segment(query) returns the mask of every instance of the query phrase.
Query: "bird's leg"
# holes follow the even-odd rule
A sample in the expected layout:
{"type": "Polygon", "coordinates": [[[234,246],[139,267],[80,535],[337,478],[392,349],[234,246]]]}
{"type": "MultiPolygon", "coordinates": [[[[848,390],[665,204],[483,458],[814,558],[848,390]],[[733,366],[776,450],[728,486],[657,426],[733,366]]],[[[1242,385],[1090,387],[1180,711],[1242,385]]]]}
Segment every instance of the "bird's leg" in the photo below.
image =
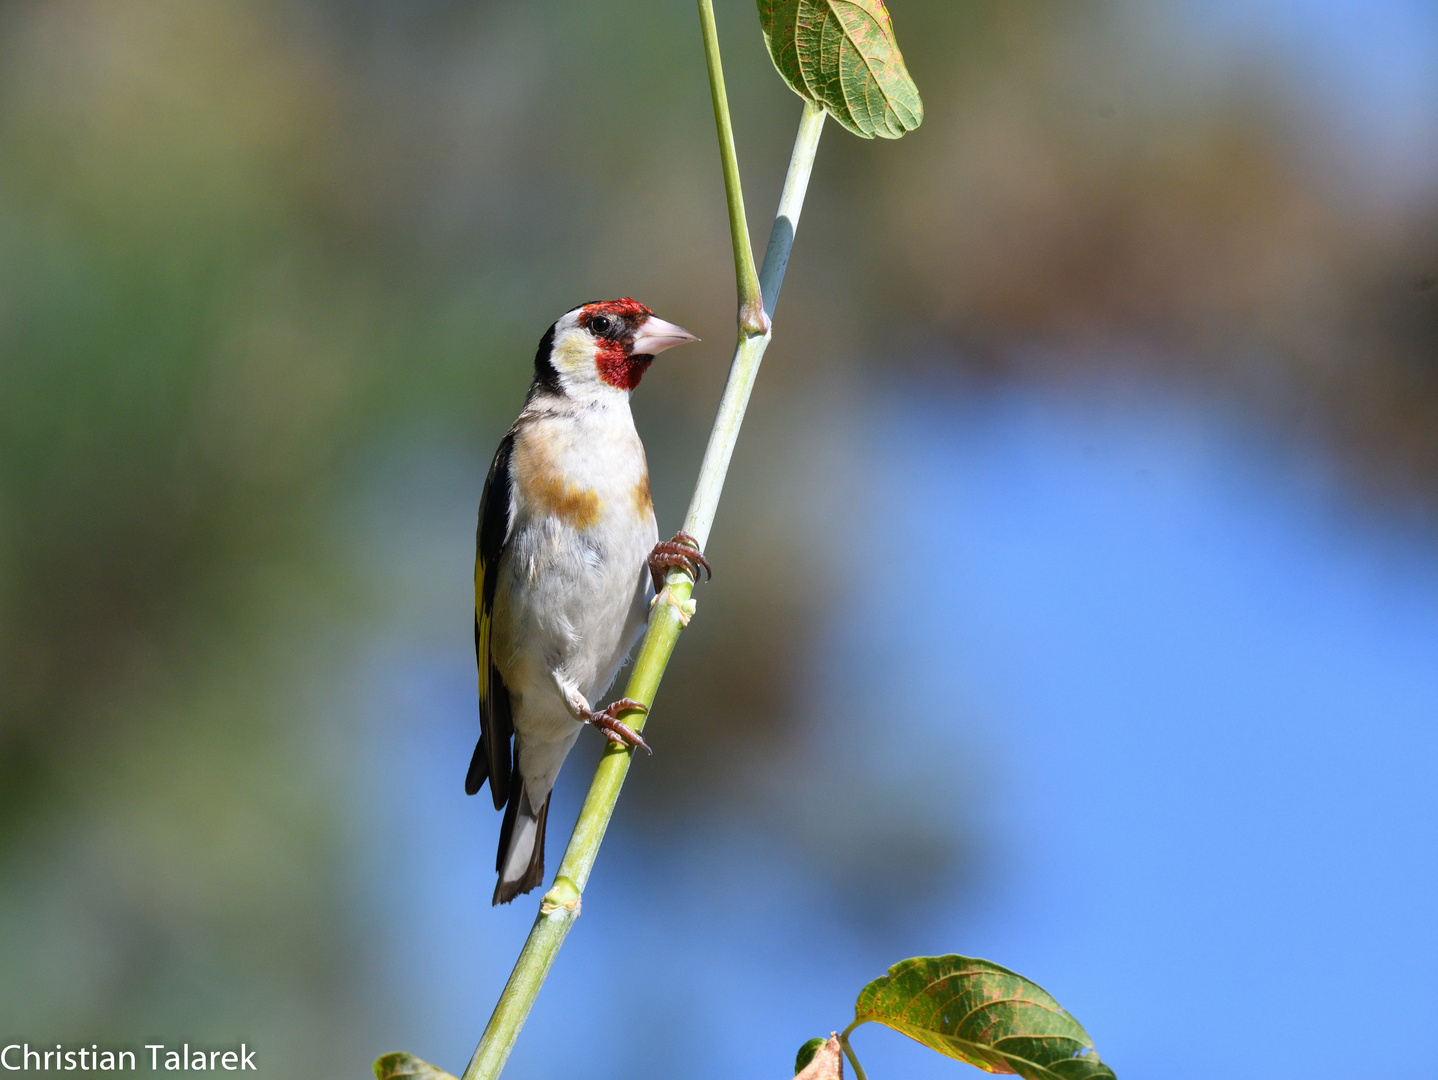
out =
{"type": "Polygon", "coordinates": [[[656,594],[663,590],[665,573],[670,569],[682,568],[698,581],[698,570],[701,566],[706,574],[706,580],[712,578],[712,569],[700,550],[698,542],[687,533],[680,531],[670,541],[657,543],[647,559],[656,594]]]}
{"type": "Polygon", "coordinates": [[[617,718],[618,713],[630,710],[637,710],[647,713],[648,709],[642,703],[626,697],[612,703],[604,710],[597,712],[586,709],[581,714],[583,720],[598,728],[609,741],[623,743],[641,748],[652,755],[652,751],[643,738],[636,732],[617,718]]]}
{"type": "Polygon", "coordinates": [[[552,676],[569,710],[578,722],[591,724],[601,731],[609,741],[621,742],[642,748],[652,755],[652,751],[640,735],[618,719],[618,713],[630,710],[636,710],[647,713],[647,707],[641,703],[627,697],[613,703],[603,710],[595,711],[590,708],[588,701],[573,682],[556,671],[552,676]]]}

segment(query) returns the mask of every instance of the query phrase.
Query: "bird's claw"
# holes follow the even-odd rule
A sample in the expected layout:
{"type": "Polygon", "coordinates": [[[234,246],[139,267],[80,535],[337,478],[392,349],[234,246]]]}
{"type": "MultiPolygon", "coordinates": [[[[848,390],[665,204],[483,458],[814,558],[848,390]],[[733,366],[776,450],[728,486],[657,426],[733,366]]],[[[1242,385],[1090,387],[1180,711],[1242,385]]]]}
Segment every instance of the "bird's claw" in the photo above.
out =
{"type": "Polygon", "coordinates": [[[647,558],[656,593],[662,590],[665,572],[677,568],[685,570],[697,583],[699,568],[703,568],[707,580],[712,579],[712,568],[701,552],[699,543],[687,533],[681,531],[676,533],[672,540],[658,543],[647,558]]]}
{"type": "Polygon", "coordinates": [[[641,748],[652,755],[652,750],[640,735],[617,718],[620,712],[636,710],[647,714],[648,708],[640,702],[627,697],[611,703],[606,709],[597,712],[586,709],[581,712],[582,720],[594,726],[604,734],[607,740],[641,748]]]}

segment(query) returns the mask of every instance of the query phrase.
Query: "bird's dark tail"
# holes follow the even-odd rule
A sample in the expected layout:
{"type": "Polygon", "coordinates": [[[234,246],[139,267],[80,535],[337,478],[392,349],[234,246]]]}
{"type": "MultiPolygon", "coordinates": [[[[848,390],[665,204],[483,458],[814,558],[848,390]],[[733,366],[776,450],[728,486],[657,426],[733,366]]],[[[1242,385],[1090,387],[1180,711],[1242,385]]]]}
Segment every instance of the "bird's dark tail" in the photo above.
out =
{"type": "Polygon", "coordinates": [[[478,741],[468,769],[465,784],[465,794],[472,796],[480,790],[488,776],[488,752],[485,735],[481,735],[478,741]]]}
{"type": "Polygon", "coordinates": [[[535,809],[530,802],[522,780],[512,786],[503,822],[497,855],[496,868],[499,878],[492,901],[494,905],[508,902],[541,884],[544,877],[544,844],[548,809],[552,792],[546,795],[541,806],[535,809]]]}

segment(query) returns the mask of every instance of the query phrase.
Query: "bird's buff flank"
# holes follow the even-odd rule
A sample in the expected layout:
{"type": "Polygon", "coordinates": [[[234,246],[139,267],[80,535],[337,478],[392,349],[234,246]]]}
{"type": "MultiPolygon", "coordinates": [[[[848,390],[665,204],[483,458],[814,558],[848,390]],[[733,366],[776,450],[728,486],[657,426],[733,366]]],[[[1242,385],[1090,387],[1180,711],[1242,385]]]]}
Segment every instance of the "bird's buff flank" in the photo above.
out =
{"type": "Polygon", "coordinates": [[[585,304],[566,313],[545,333],[535,357],[535,376],[523,409],[496,451],[482,497],[477,535],[475,637],[478,663],[481,732],[465,783],[472,795],[488,780],[496,809],[505,809],[496,863],[499,876],[492,903],[505,903],[543,882],[546,815],[555,779],[583,724],[594,725],[610,740],[649,748],[618,716],[644,707],[625,698],[595,712],[593,704],[607,691],[643,629],[664,572],[681,565],[693,574],[709,565],[688,535],[659,544],[644,449],[633,424],[628,398],[659,353],[697,339],[633,299],[585,304]]]}

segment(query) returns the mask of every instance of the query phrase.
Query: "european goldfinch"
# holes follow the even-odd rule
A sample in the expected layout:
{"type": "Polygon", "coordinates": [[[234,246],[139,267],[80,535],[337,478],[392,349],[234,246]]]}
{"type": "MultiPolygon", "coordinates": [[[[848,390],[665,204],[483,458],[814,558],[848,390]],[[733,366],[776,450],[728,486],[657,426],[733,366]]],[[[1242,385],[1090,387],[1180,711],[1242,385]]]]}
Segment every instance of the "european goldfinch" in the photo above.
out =
{"type": "Polygon", "coordinates": [[[692,575],[709,565],[687,534],[659,545],[644,449],[634,426],[628,398],[657,354],[697,338],[630,298],[581,305],[565,314],[543,336],[536,355],[534,378],[523,409],[498,448],[487,478],[479,511],[475,588],[481,734],[466,777],[466,792],[474,795],[488,778],[495,808],[505,807],[496,864],[499,877],[492,903],[506,903],[543,882],[546,813],[557,775],[583,724],[592,724],[612,740],[649,748],[618,716],[644,706],[626,697],[597,712],[592,705],[609,688],[645,626],[649,608],[668,568],[683,567],[692,575]]]}

